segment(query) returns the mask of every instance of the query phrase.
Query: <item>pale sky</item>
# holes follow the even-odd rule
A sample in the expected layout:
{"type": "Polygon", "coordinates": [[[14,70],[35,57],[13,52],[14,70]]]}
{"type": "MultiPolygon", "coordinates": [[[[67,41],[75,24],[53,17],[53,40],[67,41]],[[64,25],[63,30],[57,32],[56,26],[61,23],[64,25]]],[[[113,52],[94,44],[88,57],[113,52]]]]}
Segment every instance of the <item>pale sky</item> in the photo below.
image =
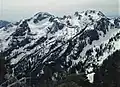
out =
{"type": "Polygon", "coordinates": [[[19,20],[24,18],[28,18],[34,15],[35,13],[40,12],[48,12],[55,15],[60,16],[62,16],[66,14],[75,14],[73,13],[77,11],[81,12],[82,11],[91,9],[98,10],[102,11],[105,15],[110,16],[120,16],[120,9],[119,4],[120,6],[120,0],[0,0],[0,19],[4,20],[13,21],[19,21],[19,20]]]}

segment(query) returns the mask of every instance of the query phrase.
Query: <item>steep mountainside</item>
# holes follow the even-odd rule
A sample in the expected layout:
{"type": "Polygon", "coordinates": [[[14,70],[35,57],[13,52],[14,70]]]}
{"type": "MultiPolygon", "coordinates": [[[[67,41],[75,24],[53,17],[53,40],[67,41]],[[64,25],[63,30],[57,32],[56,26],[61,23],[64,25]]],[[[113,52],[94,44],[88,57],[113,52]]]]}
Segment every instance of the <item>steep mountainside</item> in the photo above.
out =
{"type": "Polygon", "coordinates": [[[113,53],[113,54],[108,57],[108,59],[106,59],[103,63],[103,64],[97,72],[96,70],[96,73],[94,77],[95,78],[94,85],[95,83],[95,87],[119,87],[120,85],[120,76],[119,78],[120,70],[120,50],[118,51],[117,49],[117,51],[113,53]]]}
{"type": "Polygon", "coordinates": [[[88,10],[81,12],[77,12],[76,11],[74,15],[65,16],[61,18],[47,13],[40,12],[35,15],[29,19],[24,19],[9,27],[6,27],[10,29],[4,29],[0,30],[0,50],[3,57],[5,57],[6,63],[6,67],[10,69],[9,72],[10,75],[17,77],[17,79],[21,79],[25,77],[32,82],[30,85],[37,84],[37,81],[41,81],[48,80],[57,81],[62,79],[64,78],[62,78],[65,73],[71,74],[75,74],[75,72],[78,76],[79,74],[84,73],[87,78],[92,84],[94,80],[93,78],[96,71],[103,63],[104,60],[108,58],[108,56],[113,54],[115,51],[120,49],[120,19],[118,18],[114,19],[110,19],[105,16],[102,12],[93,10],[88,10]]]}

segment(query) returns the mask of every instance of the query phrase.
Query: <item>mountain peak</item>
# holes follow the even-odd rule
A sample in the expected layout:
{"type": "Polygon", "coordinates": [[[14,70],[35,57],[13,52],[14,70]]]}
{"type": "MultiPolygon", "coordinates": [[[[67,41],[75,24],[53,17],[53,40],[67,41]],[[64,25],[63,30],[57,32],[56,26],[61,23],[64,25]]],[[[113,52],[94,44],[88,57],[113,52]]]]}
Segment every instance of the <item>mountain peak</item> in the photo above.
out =
{"type": "Polygon", "coordinates": [[[54,16],[46,12],[38,12],[38,13],[34,15],[32,19],[34,19],[34,23],[39,23],[37,22],[47,18],[54,16]]]}
{"type": "Polygon", "coordinates": [[[50,13],[46,12],[39,12],[35,14],[34,17],[40,17],[38,16],[48,17],[52,16],[50,13]]]}
{"type": "Polygon", "coordinates": [[[101,11],[93,10],[87,10],[83,12],[86,14],[84,15],[89,15],[92,14],[90,15],[95,14],[101,16],[105,16],[101,11]]]}

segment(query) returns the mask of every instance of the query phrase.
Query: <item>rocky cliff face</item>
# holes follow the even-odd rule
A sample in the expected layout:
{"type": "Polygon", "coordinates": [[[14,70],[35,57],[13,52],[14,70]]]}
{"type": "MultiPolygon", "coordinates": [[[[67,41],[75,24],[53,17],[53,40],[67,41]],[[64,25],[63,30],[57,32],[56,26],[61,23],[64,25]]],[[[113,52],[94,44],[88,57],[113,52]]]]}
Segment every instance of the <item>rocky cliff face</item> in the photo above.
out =
{"type": "Polygon", "coordinates": [[[21,20],[20,22],[9,27],[7,27],[8,29],[3,28],[5,29],[0,30],[0,49],[1,53],[6,60],[6,66],[10,67],[12,71],[11,74],[19,79],[26,77],[31,78],[32,84],[36,84],[38,80],[40,80],[39,81],[48,79],[53,81],[57,81],[61,79],[63,74],[66,73],[72,74],[74,73],[79,74],[84,73],[87,78],[92,84],[94,80],[94,75],[97,69],[102,65],[104,60],[108,58],[108,56],[113,54],[115,51],[120,49],[120,25],[119,27],[120,22],[119,18],[115,19],[110,19],[105,16],[102,12],[93,10],[89,10],[81,12],[77,12],[76,11],[74,15],[65,16],[61,18],[50,14],[41,12],[28,19],[21,20]]]}

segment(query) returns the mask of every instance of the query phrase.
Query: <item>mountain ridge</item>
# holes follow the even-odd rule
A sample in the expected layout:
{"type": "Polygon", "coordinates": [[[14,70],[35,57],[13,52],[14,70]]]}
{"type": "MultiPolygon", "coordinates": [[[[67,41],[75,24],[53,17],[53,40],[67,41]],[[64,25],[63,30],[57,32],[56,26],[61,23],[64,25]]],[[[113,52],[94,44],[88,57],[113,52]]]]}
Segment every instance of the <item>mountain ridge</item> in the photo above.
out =
{"type": "Polygon", "coordinates": [[[10,22],[4,20],[0,20],[0,28],[7,27],[8,24],[9,26],[10,22]]]}
{"type": "Polygon", "coordinates": [[[44,80],[48,78],[54,81],[58,81],[58,73],[60,73],[64,74],[64,72],[69,73],[77,73],[75,74],[85,73],[88,79],[92,84],[94,81],[94,76],[96,67],[100,67],[103,62],[108,56],[113,54],[115,51],[120,49],[119,43],[120,37],[120,32],[119,27],[120,29],[120,23],[119,18],[115,19],[110,19],[105,16],[101,11],[89,10],[81,12],[75,12],[75,14],[71,16],[63,16],[63,18],[53,16],[48,13],[40,12],[35,15],[29,19],[25,19],[10,27],[9,26],[7,30],[0,30],[0,35],[3,37],[0,37],[0,42],[1,40],[0,47],[1,53],[5,58],[7,62],[7,64],[6,65],[12,69],[12,75],[17,76],[17,78],[30,77],[37,77],[41,78],[44,77],[43,81],[44,80]],[[48,67],[51,69],[51,74],[47,74],[46,70],[49,70],[48,67]]]}

